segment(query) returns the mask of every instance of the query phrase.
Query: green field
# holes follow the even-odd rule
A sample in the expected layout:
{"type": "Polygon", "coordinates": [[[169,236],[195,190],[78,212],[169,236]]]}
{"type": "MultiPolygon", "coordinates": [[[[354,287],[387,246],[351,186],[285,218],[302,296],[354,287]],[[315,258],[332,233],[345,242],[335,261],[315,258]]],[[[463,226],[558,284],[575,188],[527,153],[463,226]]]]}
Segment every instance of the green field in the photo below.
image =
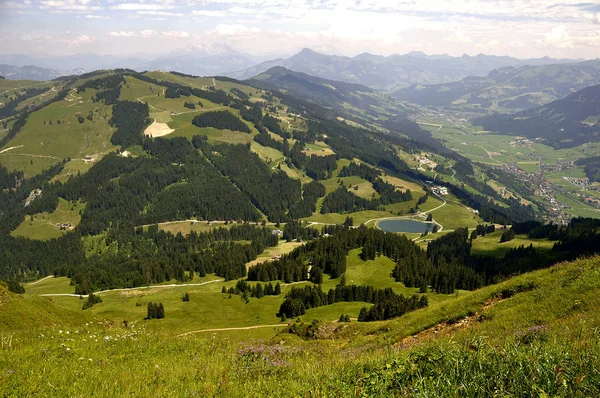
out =
{"type": "Polygon", "coordinates": [[[480,236],[472,242],[472,253],[475,255],[492,255],[500,257],[512,248],[533,245],[534,248],[542,250],[551,250],[555,242],[547,239],[531,239],[524,235],[518,235],[511,241],[500,243],[500,239],[504,230],[500,230],[493,233],[487,234],[484,236],[480,236]]]}
{"type": "Polygon", "coordinates": [[[488,132],[478,132],[476,127],[466,123],[462,129],[448,124],[447,120],[440,120],[435,123],[442,124],[442,128],[422,124],[421,127],[431,132],[434,137],[441,140],[449,148],[474,161],[494,165],[501,165],[505,163],[515,163],[524,170],[530,172],[540,170],[534,166],[534,162],[541,161],[547,164],[556,164],[558,160],[574,160],[585,157],[598,156],[600,152],[600,147],[598,143],[591,143],[572,148],[556,150],[549,146],[536,142],[524,145],[508,145],[518,137],[513,136],[492,134],[488,132]]]}
{"type": "Polygon", "coordinates": [[[65,158],[80,159],[86,156],[98,157],[117,148],[110,143],[110,138],[115,130],[107,124],[111,116],[111,106],[106,106],[99,102],[92,102],[91,97],[95,94],[95,90],[89,89],[78,95],[73,89],[64,100],[56,102],[30,115],[25,125],[13,140],[0,149],[15,148],[0,154],[0,161],[6,168],[23,170],[27,176],[35,175],[47,167],[60,161],[65,158]],[[85,117],[83,123],[78,122],[77,116],[85,117]],[[90,114],[93,118],[92,122],[86,118],[90,114]]]}
{"type": "Polygon", "coordinates": [[[69,223],[73,227],[77,226],[81,219],[81,213],[86,206],[80,202],[71,203],[59,197],[59,201],[57,209],[51,213],[41,213],[29,216],[10,234],[13,236],[20,236],[32,239],[46,240],[59,237],[65,234],[67,230],[61,230],[56,224],[58,223],[65,224],[69,223]]]}
{"type": "MultiPolygon", "coordinates": [[[[243,320],[258,326],[270,316],[254,313],[261,305],[253,299],[246,305],[238,298],[214,293],[216,299],[202,304],[203,294],[190,291],[191,302],[182,304],[175,289],[163,296],[112,297],[90,309],[82,312],[78,298],[41,298],[31,295],[15,297],[0,289],[0,327],[3,331],[0,360],[0,367],[5,370],[0,389],[0,394],[10,396],[81,396],[93,391],[107,391],[118,396],[314,396],[314,390],[321,396],[354,396],[358,390],[364,396],[388,396],[395,391],[417,391],[423,396],[489,396],[502,391],[504,396],[519,396],[531,391],[549,392],[551,396],[596,396],[600,390],[598,332],[600,322],[594,310],[600,305],[598,272],[600,258],[595,257],[515,277],[508,281],[463,294],[390,321],[367,323],[317,323],[315,337],[303,339],[268,325],[262,329],[219,331],[176,337],[169,316],[180,321],[184,330],[197,327],[193,320],[199,314],[212,318],[217,325],[238,306],[250,315],[243,320]],[[135,301],[153,298],[169,302],[164,320],[144,321],[135,301]],[[203,307],[217,303],[228,307],[223,313],[203,312],[203,307]],[[517,291],[511,298],[500,298],[501,291],[517,291]],[[129,317],[127,327],[123,326],[123,313],[129,317]],[[112,310],[117,302],[125,309],[112,310]],[[104,313],[109,319],[99,318],[104,313]]],[[[332,307],[335,313],[354,313],[354,304],[339,303],[332,307]]],[[[269,299],[262,299],[264,311],[270,308],[269,299]]],[[[312,315],[328,317],[317,308],[312,315]]]]}

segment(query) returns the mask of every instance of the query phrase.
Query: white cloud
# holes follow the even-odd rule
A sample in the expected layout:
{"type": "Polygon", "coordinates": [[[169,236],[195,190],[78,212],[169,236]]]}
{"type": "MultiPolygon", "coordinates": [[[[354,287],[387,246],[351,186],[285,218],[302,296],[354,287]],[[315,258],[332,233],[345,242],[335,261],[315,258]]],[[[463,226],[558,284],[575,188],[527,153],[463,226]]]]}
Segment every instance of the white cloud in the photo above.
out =
{"type": "Polygon", "coordinates": [[[170,9],[175,8],[172,6],[167,4],[161,3],[122,3],[117,5],[109,7],[114,10],[133,11],[145,11],[143,10],[152,11],[156,11],[170,9]]]}
{"type": "Polygon", "coordinates": [[[155,31],[150,29],[146,29],[141,32],[141,35],[144,37],[149,37],[155,35],[156,35],[156,33],[155,31]]]}
{"type": "Polygon", "coordinates": [[[176,13],[164,11],[151,11],[145,10],[147,11],[137,11],[137,14],[145,15],[158,16],[164,16],[181,17],[185,15],[182,13],[176,13]]]}
{"type": "Polygon", "coordinates": [[[68,39],[60,40],[60,41],[65,43],[70,47],[75,47],[90,43],[94,40],[92,37],[85,35],[79,35],[72,39],[68,39]]]}
{"type": "Polygon", "coordinates": [[[85,16],[85,18],[92,19],[108,19],[111,17],[98,15],[89,14],[85,16]]]}
{"type": "Polygon", "coordinates": [[[99,10],[102,8],[91,4],[91,0],[41,0],[40,3],[40,9],[49,9],[53,11],[92,11],[99,10]]]}
{"type": "Polygon", "coordinates": [[[238,24],[218,24],[213,32],[219,35],[226,36],[243,34],[248,33],[257,33],[261,31],[260,29],[256,28],[250,28],[244,25],[238,24]]]}
{"type": "Polygon", "coordinates": [[[194,10],[193,9],[192,14],[196,16],[217,17],[220,17],[225,15],[226,14],[222,11],[214,10],[194,10]]]}
{"type": "Polygon", "coordinates": [[[166,31],[162,33],[164,36],[180,38],[186,38],[190,37],[189,33],[184,31],[166,31]]]}
{"type": "Polygon", "coordinates": [[[109,36],[118,37],[133,37],[137,35],[133,32],[129,31],[130,32],[122,31],[113,31],[108,34],[109,36]]]}

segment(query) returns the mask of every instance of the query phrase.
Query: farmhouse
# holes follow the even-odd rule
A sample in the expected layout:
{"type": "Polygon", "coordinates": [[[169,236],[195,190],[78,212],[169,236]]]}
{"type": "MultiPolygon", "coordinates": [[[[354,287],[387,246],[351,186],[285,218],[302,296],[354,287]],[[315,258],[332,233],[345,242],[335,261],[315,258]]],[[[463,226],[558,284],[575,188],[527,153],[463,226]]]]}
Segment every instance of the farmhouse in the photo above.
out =
{"type": "Polygon", "coordinates": [[[448,190],[446,187],[438,186],[434,186],[432,189],[433,192],[438,195],[448,195],[448,190]]]}

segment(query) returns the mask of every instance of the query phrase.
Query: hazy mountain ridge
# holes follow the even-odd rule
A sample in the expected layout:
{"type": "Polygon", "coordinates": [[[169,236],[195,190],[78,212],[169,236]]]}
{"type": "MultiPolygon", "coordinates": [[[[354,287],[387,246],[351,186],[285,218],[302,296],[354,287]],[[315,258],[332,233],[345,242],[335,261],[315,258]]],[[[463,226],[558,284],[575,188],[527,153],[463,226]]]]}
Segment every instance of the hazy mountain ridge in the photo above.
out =
{"type": "Polygon", "coordinates": [[[305,73],[322,78],[361,84],[376,89],[392,92],[415,83],[424,84],[443,83],[462,79],[470,75],[479,76],[484,76],[494,69],[506,66],[541,65],[556,63],[575,62],[571,60],[556,60],[545,57],[544,58],[523,60],[505,56],[492,56],[480,54],[473,57],[466,55],[459,57],[453,57],[446,55],[435,55],[429,56],[423,53],[413,52],[402,55],[379,56],[366,53],[360,54],[352,58],[348,57],[322,54],[306,48],[297,54],[289,58],[269,61],[227,75],[239,79],[247,79],[257,75],[275,66],[282,66],[291,70],[305,73]]]}
{"type": "Polygon", "coordinates": [[[468,107],[483,109],[509,109],[518,110],[529,109],[564,97],[576,91],[592,85],[600,83],[600,60],[592,60],[571,64],[554,64],[538,66],[504,67],[493,70],[485,77],[470,76],[455,82],[433,85],[423,85],[415,84],[407,88],[402,89],[392,94],[396,98],[422,105],[439,106],[448,107],[452,109],[464,109],[468,107]]]}
{"type": "Polygon", "coordinates": [[[582,89],[562,99],[554,101],[544,106],[510,115],[491,115],[473,120],[473,124],[478,124],[488,130],[505,134],[525,136],[531,138],[540,138],[556,148],[569,148],[600,139],[600,84],[582,89]]]}
{"type": "Polygon", "coordinates": [[[45,81],[54,79],[63,76],[82,73],[82,70],[67,71],[63,71],[39,67],[31,65],[17,66],[12,65],[0,64],[0,75],[7,79],[14,80],[36,80],[45,81]]]}
{"type": "Polygon", "coordinates": [[[5,64],[15,69],[33,65],[40,70],[39,74],[27,73],[16,74],[13,78],[9,73],[5,74],[8,79],[27,79],[46,80],[66,75],[79,74],[97,70],[123,68],[133,69],[138,71],[149,70],[175,70],[183,73],[195,75],[216,75],[250,67],[259,62],[264,61],[264,57],[258,57],[242,53],[225,44],[217,44],[215,45],[190,45],[186,47],[174,50],[166,54],[155,56],[144,54],[136,54],[132,56],[116,56],[85,53],[66,56],[48,57],[32,57],[21,54],[0,55],[0,64],[5,64]]]}

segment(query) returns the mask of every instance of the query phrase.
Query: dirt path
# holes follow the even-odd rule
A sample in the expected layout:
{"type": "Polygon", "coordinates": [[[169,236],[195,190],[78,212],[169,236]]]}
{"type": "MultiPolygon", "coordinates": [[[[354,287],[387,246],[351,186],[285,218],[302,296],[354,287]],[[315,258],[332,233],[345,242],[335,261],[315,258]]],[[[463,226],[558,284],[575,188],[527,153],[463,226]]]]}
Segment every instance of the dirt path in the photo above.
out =
{"type": "Polygon", "coordinates": [[[423,342],[442,335],[446,336],[452,334],[461,329],[469,327],[478,322],[482,314],[499,303],[506,300],[498,297],[487,300],[482,306],[481,310],[470,316],[467,316],[454,322],[452,321],[443,321],[434,326],[406,338],[398,342],[393,346],[395,350],[406,349],[423,342]]]}
{"type": "Polygon", "coordinates": [[[56,157],[48,155],[27,154],[22,153],[18,153],[14,155],[23,156],[27,156],[37,158],[43,158],[57,160],[63,160],[63,158],[56,157]]]}
{"type": "MultiPolygon", "coordinates": [[[[10,91],[20,90],[23,89],[37,86],[46,84],[49,82],[45,81],[47,82],[42,82],[34,84],[28,86],[24,86],[15,88],[12,88],[0,93],[0,95],[4,94],[10,91]]],[[[55,91],[53,86],[51,90],[55,91]]]]}
{"type": "MultiPolygon", "coordinates": [[[[110,292],[129,291],[135,290],[156,289],[169,288],[190,287],[201,286],[217,282],[223,282],[223,280],[219,279],[215,280],[199,283],[183,284],[155,285],[141,287],[127,288],[112,289],[95,292],[93,293],[96,295],[102,294],[110,292]]],[[[68,294],[42,294],[39,296],[50,297],[66,296],[73,297],[88,297],[88,295],[68,294]]]]}
{"type": "Polygon", "coordinates": [[[0,151],[0,154],[7,152],[11,150],[20,148],[24,146],[25,145],[18,145],[20,146],[16,146],[10,147],[0,151]]]}
{"type": "Polygon", "coordinates": [[[289,325],[285,324],[276,324],[274,325],[261,325],[244,327],[222,328],[204,329],[192,331],[184,333],[177,335],[177,337],[182,337],[194,334],[208,332],[226,331],[241,330],[249,330],[263,328],[286,327],[289,325]]]}
{"type": "Polygon", "coordinates": [[[46,277],[30,283],[24,284],[27,286],[31,286],[39,283],[47,279],[54,278],[54,275],[51,275],[46,277]]]}

